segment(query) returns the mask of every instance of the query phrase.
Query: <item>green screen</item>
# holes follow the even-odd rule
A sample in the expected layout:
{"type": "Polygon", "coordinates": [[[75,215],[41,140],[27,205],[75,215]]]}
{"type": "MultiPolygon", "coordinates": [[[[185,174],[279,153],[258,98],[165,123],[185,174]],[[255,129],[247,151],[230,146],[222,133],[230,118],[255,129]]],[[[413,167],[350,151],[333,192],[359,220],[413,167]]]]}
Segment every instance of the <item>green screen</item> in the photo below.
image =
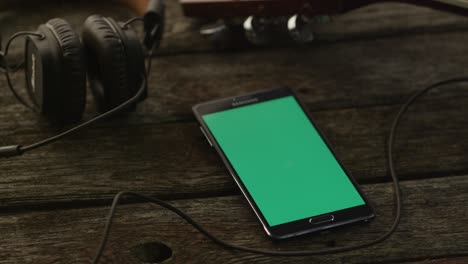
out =
{"type": "Polygon", "coordinates": [[[363,205],[364,201],[330,151],[293,96],[281,98],[205,115],[202,117],[218,143],[262,213],[270,226],[281,224],[343,209],[363,205]]]}

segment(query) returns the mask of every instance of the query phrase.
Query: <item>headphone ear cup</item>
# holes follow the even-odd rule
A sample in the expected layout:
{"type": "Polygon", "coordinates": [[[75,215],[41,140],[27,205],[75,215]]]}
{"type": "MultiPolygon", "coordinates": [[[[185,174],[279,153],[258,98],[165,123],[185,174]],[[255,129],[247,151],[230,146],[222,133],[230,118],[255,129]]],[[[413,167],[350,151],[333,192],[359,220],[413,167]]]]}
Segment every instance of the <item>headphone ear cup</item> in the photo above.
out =
{"type": "Polygon", "coordinates": [[[96,99],[100,111],[107,111],[118,106],[128,100],[136,93],[145,74],[144,67],[144,57],[142,48],[135,34],[129,34],[122,29],[120,25],[110,18],[105,18],[99,15],[94,15],[87,18],[84,24],[82,36],[84,46],[88,65],[88,74],[91,90],[96,99]]]}
{"type": "Polygon", "coordinates": [[[73,30],[69,23],[62,19],[55,18],[40,26],[38,30],[46,37],[41,40],[29,38],[26,45],[26,75],[30,81],[28,81],[29,94],[42,113],[47,117],[55,121],[64,122],[75,122],[80,120],[84,112],[86,101],[86,74],[84,52],[79,37],[73,30]]]}

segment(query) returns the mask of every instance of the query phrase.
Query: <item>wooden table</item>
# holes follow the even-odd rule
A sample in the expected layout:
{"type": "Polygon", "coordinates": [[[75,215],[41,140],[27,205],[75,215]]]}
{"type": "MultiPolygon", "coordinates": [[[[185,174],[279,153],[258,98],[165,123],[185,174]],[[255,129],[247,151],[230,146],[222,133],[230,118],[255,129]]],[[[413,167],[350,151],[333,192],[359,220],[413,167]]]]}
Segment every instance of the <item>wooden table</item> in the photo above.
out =
{"type": "MultiPolygon", "coordinates": [[[[125,117],[104,122],[53,145],[18,158],[0,160],[0,263],[88,263],[93,256],[100,239],[112,197],[120,190],[133,190],[169,200],[222,238],[238,244],[282,250],[340,247],[372,240],[389,228],[394,216],[394,203],[384,149],[391,121],[402,103],[414,92],[435,81],[468,74],[468,19],[449,14],[401,4],[375,5],[337,18],[331,23],[317,29],[318,40],[314,45],[257,49],[242,49],[226,52],[214,49],[209,41],[198,34],[196,21],[184,18],[175,1],[169,1],[166,40],[154,61],[149,98],[136,112],[125,117]],[[268,239],[222,164],[201,134],[191,112],[191,106],[199,102],[276,86],[287,86],[295,88],[335,146],[340,157],[358,180],[377,211],[377,218],[371,223],[275,243],[268,239]]],[[[397,169],[401,176],[404,199],[403,219],[397,231],[390,239],[374,247],[342,254],[313,257],[276,258],[229,251],[214,244],[170,212],[130,198],[119,209],[103,263],[141,263],[141,251],[156,252],[150,242],[161,242],[172,248],[172,259],[166,263],[455,263],[468,263],[468,88],[460,86],[452,86],[429,95],[413,108],[399,133],[396,154],[397,169]]],[[[118,7],[94,6],[61,2],[58,6],[18,7],[0,11],[0,32],[4,37],[20,29],[32,29],[52,16],[65,16],[78,30],[87,15],[96,12],[127,19],[128,12],[118,7]]],[[[0,78],[0,144],[31,143],[62,130],[31,113],[15,102],[7,90],[4,78],[0,78]]],[[[95,115],[95,107],[90,97],[85,119],[95,115]]],[[[19,58],[22,45],[16,45],[13,53],[19,58]]],[[[15,81],[23,81],[22,76],[17,74],[15,81]]]]}

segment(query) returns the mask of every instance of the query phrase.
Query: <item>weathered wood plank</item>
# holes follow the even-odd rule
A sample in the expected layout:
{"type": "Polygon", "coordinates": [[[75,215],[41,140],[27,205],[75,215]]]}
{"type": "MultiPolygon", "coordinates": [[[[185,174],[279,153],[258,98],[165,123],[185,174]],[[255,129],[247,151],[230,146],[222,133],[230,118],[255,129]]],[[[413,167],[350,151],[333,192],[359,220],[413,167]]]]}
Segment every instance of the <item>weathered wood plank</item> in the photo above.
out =
{"type": "MultiPolygon", "coordinates": [[[[203,195],[238,192],[233,182],[214,152],[205,141],[196,124],[192,122],[168,124],[156,123],[149,125],[131,125],[127,128],[119,121],[117,125],[113,122],[103,124],[50,147],[15,159],[2,160],[0,167],[3,172],[0,199],[3,205],[16,205],[40,202],[67,201],[98,199],[109,199],[112,193],[129,187],[133,189],[170,197],[179,197],[183,195],[203,195]]],[[[417,113],[404,123],[412,126],[402,129],[398,143],[397,160],[398,170],[407,178],[434,176],[440,176],[446,174],[458,174],[467,170],[468,157],[465,152],[468,147],[467,131],[464,113],[459,111],[461,103],[455,103],[447,110],[436,107],[438,102],[431,102],[432,110],[427,107],[416,109],[417,113]],[[429,112],[422,114],[423,109],[429,112]]],[[[384,148],[390,122],[397,107],[376,107],[361,109],[351,109],[313,113],[315,117],[335,146],[339,156],[360,182],[388,180],[384,148]]],[[[37,132],[34,127],[21,127],[15,130],[2,134],[2,143],[13,142],[30,142],[51,133],[37,132]]],[[[135,116],[134,121],[141,117],[135,116]]]]}
{"type": "MultiPolygon", "coordinates": [[[[153,72],[150,79],[150,99],[145,103],[151,107],[158,107],[159,115],[166,118],[177,116],[186,118],[190,115],[190,107],[202,101],[240,94],[270,87],[287,86],[298,89],[302,98],[316,110],[336,108],[345,108],[402,103],[412,93],[433,82],[455,76],[464,75],[464,70],[468,62],[466,46],[458,44],[468,41],[467,33],[449,33],[436,36],[430,35],[334,44],[296,49],[280,49],[241,53],[196,54],[155,58],[153,72]]],[[[12,96],[7,96],[8,90],[3,88],[0,93],[6,95],[0,99],[3,106],[8,107],[15,103],[12,96]]],[[[5,78],[0,78],[0,87],[6,87],[5,78]]],[[[464,91],[456,91],[461,96],[465,95],[464,91]]],[[[16,76],[18,83],[23,77],[16,76]]]]}
{"type": "Polygon", "coordinates": [[[188,113],[189,106],[205,100],[237,95],[247,92],[271,87],[286,86],[297,89],[304,100],[311,105],[313,110],[321,110],[335,108],[346,108],[403,103],[412,93],[433,82],[455,76],[464,75],[464,69],[468,63],[468,57],[461,55],[467,52],[466,46],[458,44],[468,40],[465,33],[442,34],[436,37],[428,35],[413,37],[366,41],[290,49],[282,49],[241,53],[181,56],[155,59],[155,70],[150,81],[154,88],[154,95],[160,98],[158,102],[164,110],[174,114],[188,113]]]}
{"type": "MultiPolygon", "coordinates": [[[[198,233],[191,227],[169,212],[147,205],[126,205],[119,209],[108,249],[107,258],[110,263],[138,263],[130,256],[129,249],[149,242],[160,241],[170,246],[173,251],[172,263],[378,263],[401,262],[405,260],[438,258],[449,255],[468,255],[468,232],[466,225],[468,218],[468,176],[419,181],[407,181],[403,183],[404,207],[402,222],[394,236],[387,241],[374,247],[348,253],[317,257],[285,258],[275,258],[228,251],[213,244],[198,233]]],[[[0,263],[11,263],[12,259],[18,263],[83,263],[89,260],[93,254],[101,233],[108,207],[73,209],[45,212],[19,212],[15,214],[3,215],[0,219],[0,263]]],[[[174,205],[182,208],[201,223],[222,238],[240,244],[281,250],[304,249],[316,249],[326,247],[335,247],[365,242],[374,239],[388,228],[392,220],[394,207],[390,184],[374,184],[363,187],[377,209],[377,218],[369,224],[345,228],[329,234],[313,235],[282,242],[272,243],[267,239],[242,197],[234,196],[204,199],[174,201],[174,205]]]]}
{"type": "MultiPolygon", "coordinates": [[[[384,147],[389,124],[398,106],[407,96],[427,83],[448,77],[463,74],[467,64],[464,30],[468,28],[467,19],[425,9],[396,4],[369,7],[338,18],[332,23],[318,29],[318,38],[327,43],[304,47],[233,53],[206,53],[214,48],[196,32],[197,24],[181,16],[173,0],[169,7],[168,30],[163,48],[155,62],[150,99],[129,117],[104,123],[44,150],[17,159],[1,160],[0,203],[2,210],[0,221],[0,263],[58,263],[83,262],[92,258],[107,208],[68,209],[48,211],[54,207],[67,208],[107,202],[117,190],[132,189],[169,198],[199,197],[235,194],[237,189],[216,156],[206,144],[191,116],[190,106],[202,101],[280,85],[295,87],[336,147],[339,155],[362,183],[380,181],[386,177],[384,147]],[[39,212],[22,212],[34,208],[39,212]],[[404,37],[408,33],[421,35],[404,37]]],[[[404,221],[396,236],[390,241],[375,248],[329,257],[279,259],[281,263],[382,263],[435,259],[437,263],[444,263],[449,256],[467,256],[467,176],[404,182],[406,208],[404,221]]],[[[466,116],[460,109],[467,103],[466,90],[452,89],[425,101],[406,122],[412,126],[403,129],[397,153],[398,170],[406,179],[463,174],[467,171],[468,130],[466,116]]],[[[246,262],[277,263],[278,259],[227,252],[213,245],[169,213],[161,211],[147,211],[152,207],[145,205],[128,205],[121,210],[130,214],[121,215],[112,238],[111,249],[107,256],[111,263],[135,263],[134,259],[128,256],[128,249],[138,244],[159,240],[166,242],[175,250],[174,263],[242,263],[246,262]]],[[[188,210],[224,237],[242,243],[271,247],[240,196],[174,202],[188,210]]],[[[380,213],[378,219],[372,224],[349,229],[344,233],[302,238],[272,246],[287,249],[311,243],[314,248],[368,240],[382,232],[389,224],[392,206],[388,183],[365,186],[380,213]]],[[[17,30],[14,25],[32,29],[55,14],[67,17],[77,29],[87,15],[96,11],[123,18],[128,17],[128,12],[118,7],[66,6],[63,1],[60,8],[0,11],[0,34],[9,34],[17,30]]],[[[0,89],[0,145],[15,142],[32,142],[58,130],[19,107],[5,89],[0,89]]],[[[466,263],[466,257],[461,257],[452,263],[466,263]]],[[[93,113],[93,106],[87,111],[87,118],[93,113]]],[[[1,77],[0,87],[6,87],[1,77]]],[[[14,50],[17,57],[21,49],[14,50]]]]}
{"type": "MultiPolygon", "coordinates": [[[[320,46],[299,50],[281,49],[253,53],[233,54],[174,56],[155,59],[150,98],[134,113],[125,118],[100,124],[96,127],[41,151],[26,155],[20,158],[0,161],[0,167],[7,176],[3,177],[0,198],[3,205],[19,205],[25,203],[97,199],[109,199],[112,192],[131,186],[135,189],[169,197],[232,193],[237,190],[214,153],[206,144],[193,119],[190,108],[194,103],[280,85],[295,87],[336,147],[340,157],[361,182],[380,181],[387,175],[384,147],[390,124],[400,104],[412,93],[430,82],[463,73],[468,61],[466,46],[457,44],[468,40],[462,33],[441,34],[438,38],[423,36],[320,46]]],[[[398,163],[399,170],[409,178],[463,173],[467,171],[468,157],[466,153],[468,146],[466,114],[462,111],[467,103],[468,89],[449,88],[438,95],[432,95],[420,106],[415,109],[408,122],[411,126],[402,130],[398,163]]],[[[1,89],[0,144],[33,142],[60,130],[17,105],[6,89],[1,89]]],[[[90,104],[87,117],[93,114],[94,105],[90,104]]],[[[0,79],[0,87],[6,83],[0,79]]]]}

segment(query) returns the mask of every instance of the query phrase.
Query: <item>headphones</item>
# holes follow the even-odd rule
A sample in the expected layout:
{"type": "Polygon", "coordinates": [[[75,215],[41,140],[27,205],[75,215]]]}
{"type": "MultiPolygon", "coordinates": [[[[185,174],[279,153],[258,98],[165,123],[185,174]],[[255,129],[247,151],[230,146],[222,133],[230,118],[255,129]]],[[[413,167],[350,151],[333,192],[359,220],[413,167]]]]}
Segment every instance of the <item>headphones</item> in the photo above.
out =
{"type": "MultiPolygon", "coordinates": [[[[111,18],[98,15],[93,15],[85,19],[81,43],[80,38],[67,21],[57,18],[50,20],[46,23],[39,26],[37,32],[40,36],[28,36],[26,40],[25,53],[25,70],[28,95],[34,104],[34,108],[47,117],[55,121],[64,122],[75,122],[80,120],[84,112],[86,101],[86,80],[88,76],[91,91],[101,112],[105,112],[118,106],[128,100],[135,94],[146,76],[144,63],[145,59],[144,51],[136,32],[129,23],[118,22],[111,18]]],[[[152,13],[160,16],[159,21],[164,21],[164,3],[160,1],[151,1],[145,16],[147,21],[152,13]]],[[[159,44],[162,34],[162,27],[157,28],[157,32],[151,32],[147,22],[145,29],[145,39],[152,39],[151,34],[155,34],[155,42],[159,44]]],[[[139,98],[139,102],[144,100],[148,94],[146,85],[144,94],[139,98]]],[[[148,49],[152,49],[154,44],[149,42],[148,49]]],[[[136,102],[127,109],[135,109],[136,102]]]]}
{"type": "MultiPolygon", "coordinates": [[[[87,82],[94,97],[101,115],[59,135],[41,142],[40,146],[51,143],[62,137],[108,116],[130,111],[135,109],[137,104],[147,98],[147,76],[150,70],[150,62],[145,70],[145,46],[150,57],[155,47],[159,47],[162,38],[164,27],[165,5],[163,0],[149,0],[145,16],[133,18],[125,22],[118,22],[111,18],[98,15],[92,15],[86,19],[81,37],[75,32],[66,20],[59,18],[55,18],[39,26],[36,32],[19,32],[15,34],[8,40],[4,52],[0,52],[0,63],[3,59],[4,70],[10,89],[18,100],[33,111],[38,112],[51,121],[62,123],[72,123],[81,120],[86,106],[87,82]],[[24,63],[27,93],[32,104],[28,104],[14,89],[10,77],[11,70],[6,58],[10,44],[16,37],[27,35],[25,43],[25,59],[24,63]],[[145,33],[143,43],[139,40],[137,33],[130,25],[136,21],[143,21],[145,33]]],[[[15,145],[15,146],[0,147],[0,157],[19,155],[28,150],[28,146],[15,145]]]]}
{"type": "Polygon", "coordinates": [[[28,36],[26,40],[25,57],[25,69],[27,90],[36,108],[48,118],[62,122],[75,122],[81,119],[84,112],[86,101],[86,82],[88,74],[91,90],[95,98],[100,111],[107,111],[127,101],[136,91],[146,75],[144,71],[144,53],[134,30],[129,26],[123,26],[111,18],[103,17],[99,15],[93,15],[85,20],[82,36],[82,45],[78,35],[65,20],[58,18],[50,20],[45,24],[39,26],[37,31],[42,37],[28,36]]]}

